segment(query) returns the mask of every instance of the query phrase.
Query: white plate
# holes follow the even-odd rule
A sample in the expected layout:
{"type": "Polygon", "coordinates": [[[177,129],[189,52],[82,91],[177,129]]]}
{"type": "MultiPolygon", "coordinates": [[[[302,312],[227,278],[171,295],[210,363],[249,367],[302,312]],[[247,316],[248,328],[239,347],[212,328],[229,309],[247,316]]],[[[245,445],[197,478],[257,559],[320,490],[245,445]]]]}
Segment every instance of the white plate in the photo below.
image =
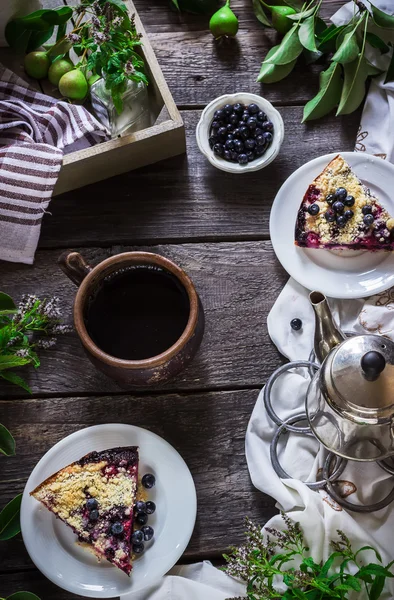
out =
{"type": "Polygon", "coordinates": [[[31,559],[45,576],[59,586],[72,593],[95,598],[111,598],[143,589],[164,575],[178,560],[185,550],[194,529],[197,507],[195,486],[187,465],[175,449],[163,439],[149,431],[135,426],[122,424],[107,424],[87,428],[66,437],[49,450],[35,467],[26,484],[21,507],[21,528],[24,542],[31,559]],[[72,530],[59,520],[28,493],[54,472],[92,451],[127,445],[138,445],[140,449],[140,475],[151,471],[156,477],[156,486],[149,492],[149,496],[157,505],[156,513],[150,517],[149,522],[156,532],[153,542],[146,543],[144,552],[134,563],[130,577],[106,561],[98,562],[94,555],[76,544],[76,537],[72,530]]]}
{"type": "MultiPolygon", "coordinates": [[[[281,264],[294,279],[308,289],[315,289],[333,298],[360,298],[369,296],[385,290],[394,285],[394,253],[382,251],[331,250],[298,248],[294,243],[294,233],[296,217],[306,190],[315,178],[339,152],[335,152],[315,159],[302,166],[287,179],[280,189],[273,203],[270,219],[270,234],[274,250],[281,264]]],[[[394,217],[394,166],[389,162],[365,153],[341,152],[341,156],[347,161],[361,180],[377,197],[390,214],[394,217]]]]}

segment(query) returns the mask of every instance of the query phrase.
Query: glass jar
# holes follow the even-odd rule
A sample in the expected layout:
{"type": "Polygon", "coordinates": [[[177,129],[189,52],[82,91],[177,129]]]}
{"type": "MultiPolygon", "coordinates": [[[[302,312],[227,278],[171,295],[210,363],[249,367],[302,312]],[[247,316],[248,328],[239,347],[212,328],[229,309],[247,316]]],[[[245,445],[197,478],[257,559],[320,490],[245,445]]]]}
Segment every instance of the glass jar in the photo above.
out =
{"type": "Polygon", "coordinates": [[[125,133],[132,133],[146,128],[151,125],[147,87],[145,83],[128,80],[126,90],[122,96],[123,106],[123,110],[121,114],[118,113],[113,102],[110,90],[106,89],[105,84],[105,80],[102,78],[92,85],[90,93],[91,95],[91,105],[94,113],[97,118],[109,131],[113,138],[125,133]]]}

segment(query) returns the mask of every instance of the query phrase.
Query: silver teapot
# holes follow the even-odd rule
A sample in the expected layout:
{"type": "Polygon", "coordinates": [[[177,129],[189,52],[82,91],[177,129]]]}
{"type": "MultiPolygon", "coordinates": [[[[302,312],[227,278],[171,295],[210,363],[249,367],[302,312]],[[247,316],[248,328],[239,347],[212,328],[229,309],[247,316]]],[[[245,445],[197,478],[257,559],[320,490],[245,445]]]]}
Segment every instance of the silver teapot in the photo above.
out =
{"type": "Polygon", "coordinates": [[[315,313],[316,323],[314,348],[316,357],[321,363],[321,368],[314,375],[307,391],[306,409],[311,429],[322,444],[333,453],[348,459],[362,461],[376,461],[394,455],[394,343],[385,337],[370,334],[348,337],[340,330],[333,317],[325,296],[319,292],[315,291],[310,294],[310,301],[315,313]]]}

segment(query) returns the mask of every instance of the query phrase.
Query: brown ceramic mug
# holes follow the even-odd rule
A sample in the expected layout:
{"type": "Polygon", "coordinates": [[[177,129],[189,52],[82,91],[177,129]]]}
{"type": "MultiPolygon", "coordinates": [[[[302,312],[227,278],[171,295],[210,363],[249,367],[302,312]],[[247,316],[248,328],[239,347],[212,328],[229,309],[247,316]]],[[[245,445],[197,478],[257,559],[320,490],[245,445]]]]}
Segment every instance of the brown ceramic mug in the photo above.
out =
{"type": "MultiPolygon", "coordinates": [[[[76,331],[89,358],[97,368],[116,381],[134,387],[145,387],[164,383],[177,375],[192,359],[200,346],[203,335],[205,322],[203,307],[192,281],[182,269],[171,261],[159,255],[146,252],[129,252],[116,255],[103,261],[93,268],[87,264],[78,252],[65,252],[59,258],[58,265],[74,283],[79,286],[74,303],[74,320],[76,331]],[[90,302],[97,289],[114,274],[134,269],[145,269],[157,269],[176,279],[177,286],[181,286],[187,296],[189,307],[189,312],[185,328],[179,338],[169,347],[159,354],[138,360],[131,360],[116,357],[102,350],[92,338],[88,331],[89,326],[87,313],[90,302]]],[[[123,333],[114,331],[114,336],[123,333]]],[[[161,298],[157,298],[158,304],[161,298]]]]}

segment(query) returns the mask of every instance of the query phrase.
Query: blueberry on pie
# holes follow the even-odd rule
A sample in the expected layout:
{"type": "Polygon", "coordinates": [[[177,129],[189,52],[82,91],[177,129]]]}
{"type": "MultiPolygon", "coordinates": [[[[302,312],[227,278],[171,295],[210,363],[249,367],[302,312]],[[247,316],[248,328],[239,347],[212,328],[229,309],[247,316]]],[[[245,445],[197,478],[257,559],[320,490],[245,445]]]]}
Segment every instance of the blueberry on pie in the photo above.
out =
{"type": "Polygon", "coordinates": [[[134,515],[133,508],[136,498],[138,479],[138,447],[121,447],[97,452],[92,452],[54,474],[38,486],[31,494],[35,498],[41,502],[76,533],[80,542],[86,543],[99,558],[103,557],[129,575],[131,570],[131,539],[134,515]]]}
{"type": "Polygon", "coordinates": [[[358,178],[344,159],[339,154],[328,165],[309,187],[304,197],[297,216],[295,231],[295,244],[301,247],[312,248],[344,248],[374,250],[394,250],[394,220],[380,202],[358,178]]]}

